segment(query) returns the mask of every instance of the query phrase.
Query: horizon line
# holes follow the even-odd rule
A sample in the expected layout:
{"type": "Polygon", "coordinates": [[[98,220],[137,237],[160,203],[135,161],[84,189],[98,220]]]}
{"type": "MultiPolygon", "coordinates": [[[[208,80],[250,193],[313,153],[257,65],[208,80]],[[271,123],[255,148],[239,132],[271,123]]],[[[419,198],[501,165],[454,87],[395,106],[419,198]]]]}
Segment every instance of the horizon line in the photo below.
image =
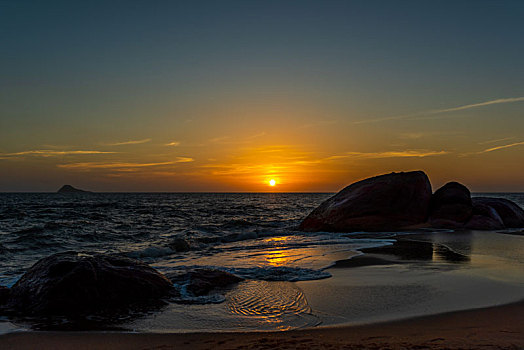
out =
{"type": "MultiPolygon", "coordinates": [[[[327,194],[338,193],[343,189],[336,191],[260,191],[259,192],[253,191],[95,191],[83,190],[86,192],[70,193],[60,193],[57,191],[0,191],[0,194],[57,194],[67,196],[74,195],[109,194],[327,194]]],[[[520,191],[469,191],[472,193],[524,193],[524,190],[520,191]]]]}

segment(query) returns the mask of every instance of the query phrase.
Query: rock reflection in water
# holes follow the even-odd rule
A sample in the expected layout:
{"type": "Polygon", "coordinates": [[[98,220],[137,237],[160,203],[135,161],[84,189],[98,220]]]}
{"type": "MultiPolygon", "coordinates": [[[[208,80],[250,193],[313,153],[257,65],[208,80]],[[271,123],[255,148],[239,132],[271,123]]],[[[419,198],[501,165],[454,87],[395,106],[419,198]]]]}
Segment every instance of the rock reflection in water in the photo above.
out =
{"type": "Polygon", "coordinates": [[[356,256],[350,259],[337,261],[334,267],[354,267],[376,265],[385,265],[403,263],[415,261],[428,261],[452,263],[457,263],[461,264],[470,262],[470,256],[463,254],[457,252],[444,245],[438,243],[405,239],[399,239],[391,245],[379,247],[367,248],[361,250],[365,255],[356,256]]]}

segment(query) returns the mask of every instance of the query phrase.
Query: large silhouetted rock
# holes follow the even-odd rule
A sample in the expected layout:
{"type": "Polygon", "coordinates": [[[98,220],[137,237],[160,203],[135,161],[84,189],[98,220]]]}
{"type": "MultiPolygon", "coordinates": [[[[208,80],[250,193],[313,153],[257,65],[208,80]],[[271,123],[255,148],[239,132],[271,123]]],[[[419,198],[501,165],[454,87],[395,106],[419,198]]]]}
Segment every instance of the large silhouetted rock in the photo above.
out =
{"type": "Polygon", "coordinates": [[[98,254],[88,254],[73,252],[65,252],[52,255],[39,261],[29,269],[11,289],[8,304],[15,312],[25,315],[72,315],[76,316],[88,313],[126,308],[134,304],[147,305],[154,302],[167,295],[172,289],[172,284],[166,277],[147,265],[138,261],[127,258],[98,254]]]}
{"type": "Polygon", "coordinates": [[[470,191],[463,185],[457,182],[449,182],[437,190],[432,196],[430,204],[430,226],[437,227],[457,228],[463,226],[472,217],[473,209],[470,191]]]}
{"type": "Polygon", "coordinates": [[[504,224],[508,228],[519,228],[524,227],[524,210],[517,204],[509,200],[502,198],[480,197],[476,197],[472,199],[474,205],[477,206],[483,205],[494,209],[500,217],[504,224]]]}
{"type": "Polygon", "coordinates": [[[431,196],[431,186],[427,175],[421,171],[393,173],[366,179],[352,184],[342,190],[334,196],[325,201],[305,218],[300,225],[300,229],[306,231],[335,231],[339,232],[396,230],[423,223],[427,220],[429,203],[431,196]]]}

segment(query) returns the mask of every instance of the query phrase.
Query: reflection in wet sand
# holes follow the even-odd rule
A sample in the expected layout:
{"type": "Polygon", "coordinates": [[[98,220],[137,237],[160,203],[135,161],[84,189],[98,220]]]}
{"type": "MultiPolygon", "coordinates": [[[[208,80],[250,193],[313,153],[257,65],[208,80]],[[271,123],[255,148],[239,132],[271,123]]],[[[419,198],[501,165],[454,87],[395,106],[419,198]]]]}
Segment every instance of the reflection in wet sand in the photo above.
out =
{"type": "Polygon", "coordinates": [[[433,252],[432,261],[442,261],[454,263],[466,263],[470,261],[470,256],[458,253],[443,245],[435,243],[433,243],[433,252]]]}
{"type": "Polygon", "coordinates": [[[470,256],[459,253],[442,244],[430,242],[406,239],[399,239],[391,245],[379,247],[367,248],[361,250],[365,255],[356,256],[350,259],[337,261],[334,267],[354,267],[376,265],[384,265],[397,264],[418,261],[428,261],[452,263],[468,263],[470,260],[470,256]]]}

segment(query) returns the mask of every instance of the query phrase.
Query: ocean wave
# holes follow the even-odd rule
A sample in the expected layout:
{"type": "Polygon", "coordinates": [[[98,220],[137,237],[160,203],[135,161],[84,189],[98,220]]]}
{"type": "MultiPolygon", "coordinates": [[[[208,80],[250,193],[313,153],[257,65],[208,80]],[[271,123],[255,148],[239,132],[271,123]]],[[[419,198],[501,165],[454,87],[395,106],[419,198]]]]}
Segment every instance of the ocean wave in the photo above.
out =
{"type": "MultiPolygon", "coordinates": [[[[330,273],[323,270],[318,270],[306,268],[280,266],[246,267],[230,267],[203,265],[193,265],[189,266],[177,266],[174,271],[198,269],[207,269],[224,271],[238,276],[248,280],[275,281],[290,281],[288,282],[314,280],[323,279],[331,277],[330,273]]],[[[169,271],[173,271],[172,267],[169,271]]]]}

